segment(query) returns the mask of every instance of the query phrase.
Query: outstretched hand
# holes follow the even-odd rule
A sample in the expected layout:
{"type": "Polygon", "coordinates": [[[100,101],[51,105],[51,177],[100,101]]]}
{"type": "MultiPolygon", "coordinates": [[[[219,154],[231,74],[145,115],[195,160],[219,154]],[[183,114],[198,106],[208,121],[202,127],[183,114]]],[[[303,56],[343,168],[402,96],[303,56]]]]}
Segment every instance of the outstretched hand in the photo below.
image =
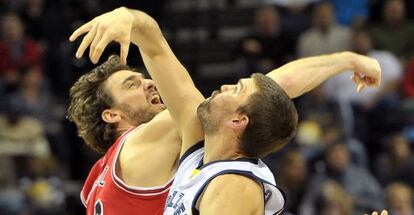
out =
{"type": "Polygon", "coordinates": [[[383,211],[379,214],[377,211],[373,211],[371,215],[388,215],[388,214],[387,210],[381,210],[383,211]]]}
{"type": "Polygon", "coordinates": [[[351,78],[353,82],[357,85],[357,92],[361,92],[366,86],[373,87],[377,87],[380,85],[381,79],[381,69],[379,64],[378,61],[372,58],[366,56],[360,55],[356,55],[356,58],[354,68],[354,73],[351,78]]]}
{"type": "Polygon", "coordinates": [[[81,58],[88,46],[90,46],[89,55],[90,61],[96,64],[101,56],[106,47],[111,41],[115,41],[119,43],[121,48],[120,53],[121,63],[126,64],[131,38],[131,33],[133,25],[133,19],[132,15],[127,8],[122,7],[101,15],[83,25],[73,32],[69,39],[72,42],[76,40],[79,36],[86,34],[83,39],[76,53],[76,58],[81,58]]]}

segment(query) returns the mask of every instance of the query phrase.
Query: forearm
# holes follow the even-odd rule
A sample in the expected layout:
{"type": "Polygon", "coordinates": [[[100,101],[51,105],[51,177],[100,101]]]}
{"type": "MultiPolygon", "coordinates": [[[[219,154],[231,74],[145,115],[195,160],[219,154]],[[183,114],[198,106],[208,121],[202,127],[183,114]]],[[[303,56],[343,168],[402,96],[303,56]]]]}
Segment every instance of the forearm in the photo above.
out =
{"type": "Polygon", "coordinates": [[[279,68],[272,71],[267,74],[281,86],[291,98],[297,97],[315,88],[328,79],[342,72],[354,69],[355,63],[355,57],[356,55],[350,52],[342,52],[340,53],[304,58],[289,63],[279,68]]]}
{"type": "Polygon", "coordinates": [[[204,99],[201,94],[195,86],[189,74],[183,65],[179,61],[174,54],[166,42],[159,53],[155,55],[148,55],[145,51],[140,48],[140,50],[144,63],[156,85],[156,86],[169,110],[174,116],[174,113],[183,111],[184,102],[192,102],[198,101],[197,107],[204,99]]]}
{"type": "Polygon", "coordinates": [[[197,107],[204,99],[201,94],[195,86],[190,76],[184,66],[179,61],[174,54],[163,36],[161,31],[156,21],[146,14],[140,11],[131,10],[134,20],[133,27],[131,33],[131,41],[139,47],[144,63],[156,85],[159,92],[171,115],[176,121],[179,126],[187,122],[191,115],[191,114],[195,115],[197,107]]]}

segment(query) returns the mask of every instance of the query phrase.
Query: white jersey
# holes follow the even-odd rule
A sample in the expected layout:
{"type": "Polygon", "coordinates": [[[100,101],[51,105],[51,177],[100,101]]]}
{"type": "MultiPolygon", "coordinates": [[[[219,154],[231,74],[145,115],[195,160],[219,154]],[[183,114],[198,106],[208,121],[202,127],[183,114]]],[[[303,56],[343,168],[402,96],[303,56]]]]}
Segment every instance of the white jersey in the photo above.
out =
{"type": "Polygon", "coordinates": [[[165,206],[164,215],[195,215],[199,214],[200,197],[203,192],[209,183],[211,181],[218,176],[225,174],[239,174],[250,178],[262,184],[263,185],[264,197],[265,215],[270,215],[279,214],[283,211],[285,203],[285,197],[281,190],[277,188],[274,177],[269,168],[259,159],[250,159],[224,160],[216,161],[203,165],[204,149],[203,145],[200,143],[190,148],[180,159],[180,164],[175,177],[173,185],[171,187],[165,206]]]}

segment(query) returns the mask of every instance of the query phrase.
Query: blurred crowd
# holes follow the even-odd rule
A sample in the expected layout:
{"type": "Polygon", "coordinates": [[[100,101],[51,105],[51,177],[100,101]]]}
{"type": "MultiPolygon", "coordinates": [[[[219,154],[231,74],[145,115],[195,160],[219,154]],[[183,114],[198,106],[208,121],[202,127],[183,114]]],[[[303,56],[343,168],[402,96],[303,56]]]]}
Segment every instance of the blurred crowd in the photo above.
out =
{"type": "MultiPolygon", "coordinates": [[[[286,214],[315,215],[341,215],[362,214],[372,210],[387,208],[391,215],[414,215],[414,153],[414,1],[404,0],[262,0],[258,1],[214,0],[230,9],[244,3],[254,8],[248,33],[238,40],[230,58],[238,63],[232,74],[235,78],[257,72],[265,73],[288,62],[298,58],[344,51],[352,51],[378,59],[382,69],[382,83],[378,89],[366,89],[361,93],[356,93],[356,86],[350,81],[351,71],[338,75],[313,91],[295,100],[300,118],[298,133],[294,141],[281,151],[269,156],[265,161],[274,172],[276,180],[287,196],[286,214]]],[[[174,1],[160,0],[152,1],[68,0],[0,0],[0,202],[0,214],[80,214],[84,213],[79,197],[79,191],[90,167],[100,155],[89,150],[76,135],[76,128],[65,119],[69,88],[79,76],[94,67],[86,57],[78,60],[73,57],[78,43],[70,44],[67,38],[76,27],[98,15],[122,5],[143,10],[156,18],[163,27],[169,7],[174,1]]],[[[128,60],[134,66],[142,68],[136,49],[132,49],[128,60]]],[[[110,45],[107,55],[118,52],[119,48],[115,45],[110,45]]],[[[197,83],[204,83],[201,76],[195,76],[197,83]]],[[[221,81],[208,77],[213,85],[221,81]]],[[[204,2],[198,0],[188,2],[204,2]]]]}

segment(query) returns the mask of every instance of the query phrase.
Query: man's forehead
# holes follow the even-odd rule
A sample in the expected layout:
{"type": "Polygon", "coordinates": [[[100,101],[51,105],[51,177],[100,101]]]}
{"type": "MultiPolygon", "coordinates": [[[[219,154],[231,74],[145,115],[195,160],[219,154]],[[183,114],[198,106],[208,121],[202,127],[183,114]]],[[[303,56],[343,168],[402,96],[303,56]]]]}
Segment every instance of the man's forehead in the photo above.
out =
{"type": "Polygon", "coordinates": [[[112,79],[117,82],[121,82],[125,79],[132,76],[135,77],[139,77],[144,79],[145,77],[142,73],[130,70],[121,70],[117,72],[113,73],[109,79],[112,79]]]}
{"type": "Polygon", "coordinates": [[[112,74],[105,82],[105,87],[109,87],[109,89],[113,88],[114,87],[122,87],[122,86],[127,79],[133,79],[140,78],[144,79],[145,78],[143,74],[135,71],[127,70],[121,70],[112,74]]]}

